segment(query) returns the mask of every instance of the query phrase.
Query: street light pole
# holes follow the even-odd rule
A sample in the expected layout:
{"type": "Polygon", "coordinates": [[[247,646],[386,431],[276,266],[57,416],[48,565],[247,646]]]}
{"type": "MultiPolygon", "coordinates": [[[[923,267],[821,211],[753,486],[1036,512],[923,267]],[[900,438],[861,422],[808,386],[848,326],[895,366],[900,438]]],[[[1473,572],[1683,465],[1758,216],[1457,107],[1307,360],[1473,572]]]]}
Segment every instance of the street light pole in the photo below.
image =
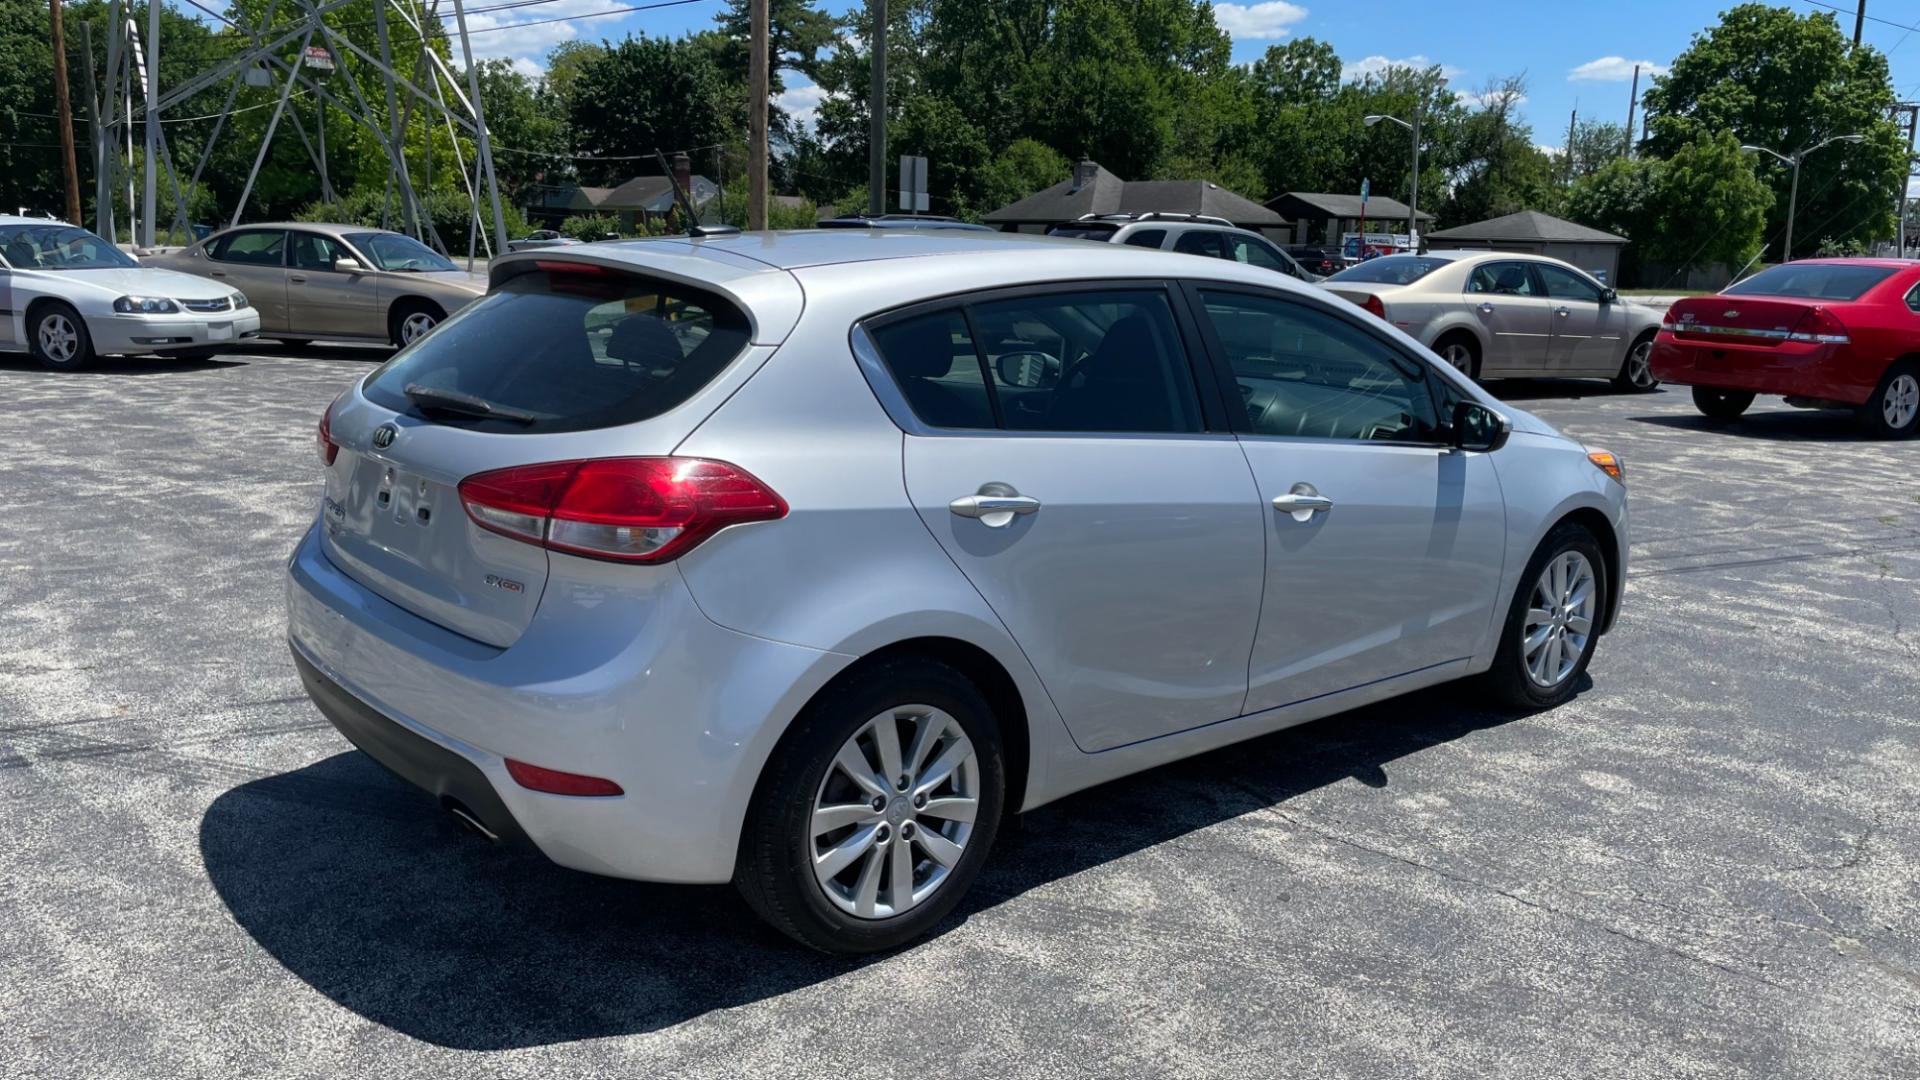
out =
{"type": "MultiPolygon", "coordinates": [[[[1390,122],[1410,131],[1412,145],[1412,176],[1408,222],[1410,244],[1417,254],[1418,248],[1417,221],[1420,148],[1420,128],[1421,112],[1416,101],[1411,123],[1394,116],[1383,114],[1369,114],[1362,119],[1365,126],[1371,127],[1382,121],[1390,122]]],[[[1362,241],[1363,249],[1365,243],[1363,235],[1362,241]]]]}
{"type": "Polygon", "coordinates": [[[1862,142],[1866,136],[1858,134],[1834,136],[1808,146],[1790,155],[1786,155],[1766,147],[1750,144],[1742,144],[1740,150],[1747,152],[1764,153],[1790,166],[1792,171],[1789,204],[1781,262],[1792,262],[1793,239],[1797,202],[1800,167],[1805,158],[1811,153],[1836,142],[1862,142]]]}

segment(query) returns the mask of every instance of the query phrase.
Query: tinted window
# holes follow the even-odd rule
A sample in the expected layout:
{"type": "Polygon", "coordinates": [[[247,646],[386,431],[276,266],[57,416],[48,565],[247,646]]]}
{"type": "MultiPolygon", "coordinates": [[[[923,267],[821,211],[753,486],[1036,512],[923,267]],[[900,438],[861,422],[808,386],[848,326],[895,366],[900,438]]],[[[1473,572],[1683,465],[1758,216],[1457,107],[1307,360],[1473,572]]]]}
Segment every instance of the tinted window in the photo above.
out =
{"type": "Polygon", "coordinates": [[[208,251],[210,257],[222,261],[268,266],[282,266],[286,234],[280,230],[234,232],[223,235],[210,245],[208,251]]]}
{"type": "Polygon", "coordinates": [[[1789,263],[1769,268],[1722,291],[1726,295],[1778,296],[1845,301],[1855,300],[1894,273],[1892,269],[1880,267],[1814,263],[1789,263]]]}
{"type": "Polygon", "coordinates": [[[1174,248],[1175,252],[1217,257],[1223,257],[1219,233],[1206,230],[1188,230],[1178,235],[1174,248]]]}
{"type": "Polygon", "coordinates": [[[297,232],[291,234],[291,265],[296,268],[310,270],[333,271],[335,262],[341,257],[351,257],[344,247],[332,238],[312,233],[297,232]]]}
{"type": "Polygon", "coordinates": [[[1129,290],[1041,295],[981,303],[969,308],[994,382],[1004,426],[1015,430],[1075,432],[1192,432],[1201,430],[1197,393],[1166,295],[1161,291],[1129,290]],[[1016,384],[1003,378],[1010,371],[1022,376],[1016,384]]]}
{"type": "Polygon", "coordinates": [[[1452,260],[1427,256],[1403,255],[1392,255],[1378,257],[1341,271],[1327,279],[1332,282],[1341,281],[1408,285],[1447,264],[1452,260]]]}
{"type": "Polygon", "coordinates": [[[1295,268],[1274,250],[1260,241],[1235,234],[1227,234],[1224,238],[1231,258],[1236,261],[1291,275],[1295,274],[1295,268]]]}
{"type": "Polygon", "coordinates": [[[98,236],[83,229],[61,223],[0,226],[0,254],[12,268],[48,270],[78,270],[134,267],[140,264],[98,236]]]}
{"type": "Polygon", "coordinates": [[[1538,296],[1539,292],[1526,264],[1518,263],[1485,263],[1475,267],[1469,277],[1468,293],[1480,294],[1523,296],[1538,296]]]}
{"type": "Polygon", "coordinates": [[[992,428],[996,426],[979,358],[963,317],[955,310],[922,315],[885,325],[871,332],[874,342],[917,417],[929,425],[954,428],[992,428]]]}
{"type": "Polygon", "coordinates": [[[1235,376],[1253,433],[1277,436],[1412,442],[1434,441],[1439,425],[1422,368],[1370,334],[1339,317],[1299,303],[1266,296],[1201,289],[1202,303],[1235,376]]]}
{"type": "Polygon", "coordinates": [[[1052,226],[1047,231],[1048,235],[1103,241],[1110,241],[1119,226],[1109,223],[1069,223],[1052,226]]]}
{"type": "Polygon", "coordinates": [[[1547,296],[1557,299],[1599,303],[1601,299],[1601,291],[1599,287],[1579,276],[1561,267],[1546,263],[1541,263],[1534,266],[1544,281],[1547,296]]]}
{"type": "Polygon", "coordinates": [[[536,271],[514,277],[393,358],[370,376],[364,390],[369,398],[389,408],[488,431],[530,433],[583,430],[636,422],[654,417],[689,399],[745,349],[750,335],[746,317],[724,299],[704,291],[636,276],[550,275],[536,271]],[[422,413],[404,393],[415,383],[476,396],[492,404],[533,414],[531,424],[422,413]]]}
{"type": "Polygon", "coordinates": [[[1158,249],[1163,245],[1166,235],[1166,229],[1146,229],[1134,232],[1125,238],[1124,244],[1158,249]]]}
{"type": "Polygon", "coordinates": [[[396,233],[361,233],[348,235],[346,239],[369,257],[377,269],[390,272],[433,271],[449,271],[457,269],[452,262],[413,238],[396,233]]]}

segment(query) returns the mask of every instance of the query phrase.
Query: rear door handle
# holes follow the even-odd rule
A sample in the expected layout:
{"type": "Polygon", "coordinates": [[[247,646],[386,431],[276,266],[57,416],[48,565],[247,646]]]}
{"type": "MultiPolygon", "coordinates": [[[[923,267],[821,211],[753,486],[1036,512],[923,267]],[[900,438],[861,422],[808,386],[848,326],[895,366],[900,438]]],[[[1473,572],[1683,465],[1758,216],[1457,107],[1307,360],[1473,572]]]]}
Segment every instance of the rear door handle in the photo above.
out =
{"type": "Polygon", "coordinates": [[[1565,318],[1570,316],[1570,309],[1563,306],[1555,310],[1555,314],[1560,317],[1565,318]]]}
{"type": "Polygon", "coordinates": [[[1495,307],[1489,302],[1482,302],[1477,309],[1480,314],[1489,316],[1495,313],[1495,307]]]}
{"type": "Polygon", "coordinates": [[[227,276],[226,272],[217,269],[209,270],[210,275],[217,278],[223,278],[227,276]]]}
{"type": "Polygon", "coordinates": [[[299,275],[290,275],[289,280],[294,283],[304,283],[308,280],[305,276],[299,275]]]}
{"type": "Polygon", "coordinates": [[[1275,509],[1291,515],[1295,521],[1308,522],[1315,513],[1330,511],[1335,504],[1331,498],[1320,494],[1312,484],[1301,482],[1293,485],[1288,493],[1274,497],[1271,503],[1275,509]]]}
{"type": "Polygon", "coordinates": [[[950,511],[957,516],[979,520],[985,525],[996,528],[1005,527],[1018,515],[1029,515],[1037,512],[1042,506],[1039,500],[1028,496],[1012,495],[1008,496],[977,494],[954,499],[949,505],[950,511]]]}

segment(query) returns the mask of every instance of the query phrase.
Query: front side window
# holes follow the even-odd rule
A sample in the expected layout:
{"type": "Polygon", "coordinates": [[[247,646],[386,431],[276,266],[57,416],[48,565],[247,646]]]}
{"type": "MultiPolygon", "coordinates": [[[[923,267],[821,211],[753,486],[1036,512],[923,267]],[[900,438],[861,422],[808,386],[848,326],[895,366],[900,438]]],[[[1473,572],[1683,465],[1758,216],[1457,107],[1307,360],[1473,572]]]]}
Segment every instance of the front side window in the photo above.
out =
{"type": "Polygon", "coordinates": [[[1603,296],[1599,287],[1586,279],[1564,268],[1548,263],[1539,263],[1536,268],[1544,282],[1547,295],[1553,299],[1585,302],[1599,304],[1603,296]]]}
{"type": "Polygon", "coordinates": [[[368,256],[376,269],[392,272],[433,272],[452,271],[458,269],[453,263],[430,248],[411,237],[393,233],[361,233],[348,235],[344,238],[368,256]]]}
{"type": "Polygon", "coordinates": [[[1525,263],[1484,263],[1474,268],[1469,277],[1468,290],[1469,294],[1501,295],[1531,297],[1541,295],[1534,278],[1525,263]]]}
{"type": "Polygon", "coordinates": [[[287,235],[281,230],[249,230],[225,234],[209,245],[208,254],[213,259],[226,262],[265,266],[282,266],[287,235]]]}
{"type": "Polygon", "coordinates": [[[1289,275],[1295,274],[1293,266],[1264,244],[1251,238],[1229,233],[1226,239],[1230,259],[1289,275]]]}
{"type": "Polygon", "coordinates": [[[1174,249],[1176,252],[1214,257],[1224,257],[1219,234],[1209,230],[1188,230],[1177,236],[1174,249]]]}
{"type": "Polygon", "coordinates": [[[1420,364],[1397,354],[1384,342],[1344,319],[1311,306],[1270,296],[1201,288],[1202,305],[1237,382],[1251,433],[1271,436],[1399,442],[1436,442],[1441,425],[1420,364]]]}
{"type": "Polygon", "coordinates": [[[298,269],[322,271],[333,271],[338,258],[351,256],[341,244],[331,238],[318,234],[299,232],[291,235],[291,265],[298,269]]]}
{"type": "Polygon", "coordinates": [[[12,269],[56,271],[129,268],[139,266],[136,261],[100,237],[83,229],[61,223],[0,226],[0,254],[12,269]]]}

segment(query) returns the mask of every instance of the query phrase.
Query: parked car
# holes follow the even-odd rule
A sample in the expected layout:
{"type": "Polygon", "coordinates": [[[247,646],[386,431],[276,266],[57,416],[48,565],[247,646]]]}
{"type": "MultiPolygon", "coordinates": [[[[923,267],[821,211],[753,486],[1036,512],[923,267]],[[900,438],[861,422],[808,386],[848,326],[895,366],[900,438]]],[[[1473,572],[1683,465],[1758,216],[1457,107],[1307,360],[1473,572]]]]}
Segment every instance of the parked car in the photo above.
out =
{"type": "Polygon", "coordinates": [[[1694,403],[1705,416],[1724,422],[1742,415],[1759,394],[1783,395],[1788,405],[1805,408],[1848,410],[1870,434],[1890,438],[1912,437],[1920,421],[1920,265],[1911,260],[1857,259],[1804,260],[1774,266],[1726,288],[1719,295],[1681,299],[1669,311],[1650,357],[1655,377],[1692,387],[1694,403]]]}
{"type": "Polygon", "coordinates": [[[569,237],[555,230],[545,229],[533,231],[524,237],[507,241],[507,249],[512,252],[578,245],[584,241],[569,237]]]}
{"type": "Polygon", "coordinates": [[[1545,256],[1483,251],[1438,251],[1379,256],[1328,277],[1321,287],[1347,299],[1422,342],[1453,367],[1475,380],[1498,377],[1604,377],[1623,390],[1644,391],[1658,387],[1647,361],[1662,319],[1659,310],[1630,302],[1572,265],[1545,256]]]}
{"type": "Polygon", "coordinates": [[[288,565],[289,644],[309,695],[346,737],[484,835],[530,843],[559,864],[595,873],[672,882],[735,882],[758,913],[806,944],[850,952],[891,948],[929,930],[962,899],[1007,816],[1124,774],[1447,680],[1477,675],[1498,700],[1541,709],[1567,700],[1619,608],[1629,533],[1621,465],[1493,398],[1399,332],[1322,293],[1253,266],[1009,235],[936,230],[891,238],[813,230],[609,244],[497,259],[490,294],[338,396],[318,422],[324,497],[288,565]]]}
{"type": "Polygon", "coordinates": [[[1139,213],[1088,214],[1069,222],[1058,223],[1045,230],[1049,235],[1160,249],[1245,263],[1310,283],[1320,280],[1272,242],[1253,231],[1239,228],[1224,218],[1181,213],[1147,212],[1139,213]]]}
{"type": "Polygon", "coordinates": [[[872,215],[855,214],[823,219],[815,223],[818,228],[836,229],[933,230],[952,230],[986,232],[994,231],[987,226],[961,221],[954,217],[925,214],[903,214],[872,215]]]}
{"type": "Polygon", "coordinates": [[[352,225],[305,223],[265,223],[227,229],[185,248],[147,258],[144,264],[209,278],[245,293],[259,313],[261,335],[298,346],[315,339],[374,341],[406,346],[486,291],[486,275],[467,272],[417,240],[400,233],[352,225]]]}
{"type": "Polygon", "coordinates": [[[0,214],[0,352],[27,352],[49,369],[76,370],[89,364],[99,354],[156,354],[184,357],[206,356],[219,345],[255,335],[260,319],[245,297],[229,286],[166,270],[146,268],[112,244],[85,229],[41,218],[0,214]]]}
{"type": "Polygon", "coordinates": [[[1309,272],[1324,277],[1337,272],[1344,267],[1345,263],[1337,254],[1319,246],[1305,245],[1287,245],[1282,248],[1293,260],[1309,272]]]}

